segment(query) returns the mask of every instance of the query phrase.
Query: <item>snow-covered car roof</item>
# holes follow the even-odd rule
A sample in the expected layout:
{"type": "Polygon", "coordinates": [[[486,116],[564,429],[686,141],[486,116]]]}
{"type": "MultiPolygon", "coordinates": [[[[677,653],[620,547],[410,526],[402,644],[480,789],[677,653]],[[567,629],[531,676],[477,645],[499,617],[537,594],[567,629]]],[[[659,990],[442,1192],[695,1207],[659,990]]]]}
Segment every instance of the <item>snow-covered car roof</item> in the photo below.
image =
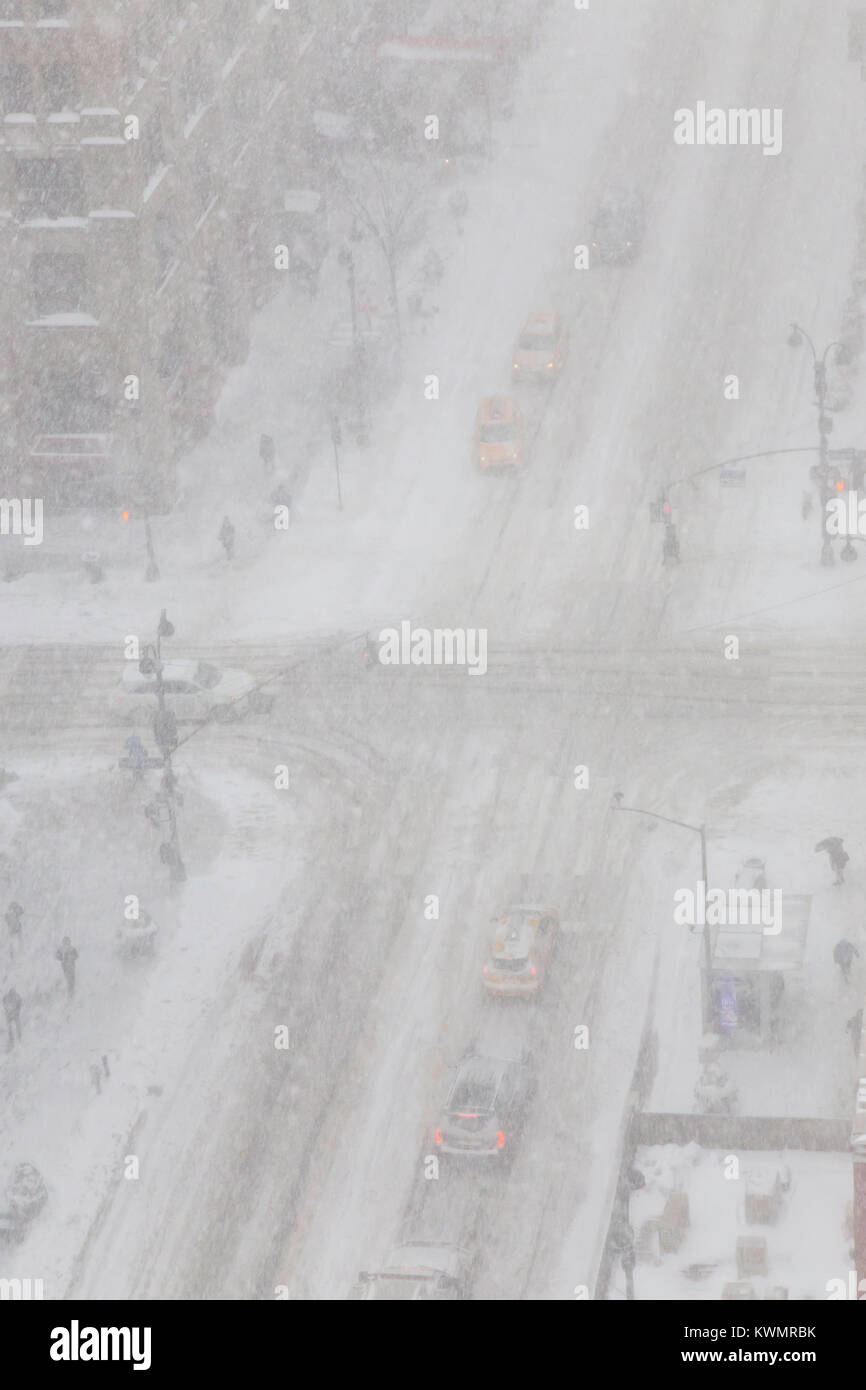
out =
{"type": "MultiPolygon", "coordinates": [[[[163,681],[194,681],[201,662],[190,659],[176,659],[162,662],[162,675],[163,681]]],[[[140,673],[138,663],[134,661],[125,662],[122,680],[124,685],[139,685],[142,680],[152,680],[155,684],[157,679],[155,671],[149,674],[140,673]]]]}

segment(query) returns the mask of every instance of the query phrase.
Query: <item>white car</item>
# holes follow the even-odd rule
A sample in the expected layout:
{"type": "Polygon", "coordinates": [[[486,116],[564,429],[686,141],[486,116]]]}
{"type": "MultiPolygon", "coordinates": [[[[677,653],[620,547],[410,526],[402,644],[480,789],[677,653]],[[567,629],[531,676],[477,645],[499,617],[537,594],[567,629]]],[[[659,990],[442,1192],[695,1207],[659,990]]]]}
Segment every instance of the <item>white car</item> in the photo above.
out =
{"type": "MultiPolygon", "coordinates": [[[[255,690],[256,680],[244,671],[232,668],[221,669],[207,662],[181,659],[163,661],[162,681],[166,705],[178,721],[200,721],[212,714],[214,719],[228,720],[241,717],[252,710],[269,707],[269,698],[255,690]]],[[[158,682],[156,673],[142,674],[137,661],[129,660],[111,699],[112,720],[126,724],[150,724],[158,707],[157,696],[158,682]]]]}
{"type": "Polygon", "coordinates": [[[456,1245],[420,1241],[399,1247],[390,1254],[381,1270],[376,1272],[362,1271],[348,1297],[355,1301],[451,1301],[468,1298],[471,1282],[472,1262],[468,1253],[456,1245]]]}

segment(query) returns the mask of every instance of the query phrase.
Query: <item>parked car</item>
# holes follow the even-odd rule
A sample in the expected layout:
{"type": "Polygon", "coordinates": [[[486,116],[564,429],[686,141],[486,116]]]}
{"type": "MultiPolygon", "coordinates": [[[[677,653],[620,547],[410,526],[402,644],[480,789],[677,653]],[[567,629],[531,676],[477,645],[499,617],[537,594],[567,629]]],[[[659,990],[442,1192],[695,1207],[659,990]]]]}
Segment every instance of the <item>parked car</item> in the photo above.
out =
{"type": "Polygon", "coordinates": [[[361,1271],[349,1297],[354,1300],[450,1301],[468,1298],[470,1289],[472,1261],[468,1252],[457,1245],[418,1241],[400,1246],[391,1252],[381,1270],[374,1272],[361,1271]]]}
{"type": "Polygon", "coordinates": [[[642,195],[635,190],[615,189],[606,194],[597,211],[593,225],[592,248],[602,262],[618,263],[632,261],[639,252],[644,236],[646,217],[645,207],[642,195]]]}
{"type": "Polygon", "coordinates": [[[508,1164],[513,1158],[523,1132],[529,1107],[535,1088],[535,1080],[528,1054],[513,1060],[468,1053],[459,1064],[434,1133],[435,1153],[490,1163],[508,1164]]]}
{"type": "Polygon", "coordinates": [[[512,360],[512,376],[515,381],[550,380],[560,373],[566,355],[568,343],[568,332],[560,315],[555,313],[539,312],[530,315],[521,331],[514,349],[512,360]]]}
{"type": "MultiPolygon", "coordinates": [[[[239,718],[253,710],[266,708],[270,698],[255,690],[255,679],[244,671],[232,668],[223,669],[204,661],[180,659],[164,661],[162,669],[162,683],[166,704],[178,721],[200,721],[212,714],[214,718],[226,720],[239,718]]],[[[127,724],[150,723],[157,708],[158,677],[155,671],[143,675],[137,661],[128,661],[111,698],[110,713],[113,720],[127,724]]]]}
{"type": "Polygon", "coordinates": [[[496,920],[496,935],[482,971],[483,985],[488,994],[517,996],[537,994],[543,987],[559,924],[559,918],[556,910],[521,905],[511,907],[496,920]]]}
{"type": "Polygon", "coordinates": [[[23,1240],[31,1223],[39,1213],[47,1201],[48,1193],[40,1172],[33,1164],[27,1162],[16,1165],[6,1186],[0,1208],[0,1241],[18,1243],[23,1240]]]}
{"type": "Polygon", "coordinates": [[[524,461],[524,428],[522,416],[513,398],[500,396],[482,398],[477,415],[475,433],[475,453],[477,464],[482,471],[501,469],[514,470],[524,461]]]}

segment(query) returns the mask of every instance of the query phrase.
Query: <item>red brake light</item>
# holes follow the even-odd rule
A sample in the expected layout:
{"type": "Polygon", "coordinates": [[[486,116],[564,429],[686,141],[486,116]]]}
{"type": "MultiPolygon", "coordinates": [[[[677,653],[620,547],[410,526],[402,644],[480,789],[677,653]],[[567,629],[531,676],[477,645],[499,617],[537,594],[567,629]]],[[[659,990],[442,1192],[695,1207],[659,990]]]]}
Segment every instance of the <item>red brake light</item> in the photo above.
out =
{"type": "Polygon", "coordinates": [[[537,972],[536,967],[537,966],[533,965],[531,967],[531,973],[534,977],[535,976],[537,972]]]}
{"type": "Polygon", "coordinates": [[[497,1147],[501,1149],[505,1144],[505,1139],[504,1132],[498,1130],[497,1135],[497,1147]]]}
{"type": "Polygon", "coordinates": [[[434,1134],[435,1143],[440,1144],[442,1143],[442,1134],[441,1129],[437,1128],[434,1134]]]}

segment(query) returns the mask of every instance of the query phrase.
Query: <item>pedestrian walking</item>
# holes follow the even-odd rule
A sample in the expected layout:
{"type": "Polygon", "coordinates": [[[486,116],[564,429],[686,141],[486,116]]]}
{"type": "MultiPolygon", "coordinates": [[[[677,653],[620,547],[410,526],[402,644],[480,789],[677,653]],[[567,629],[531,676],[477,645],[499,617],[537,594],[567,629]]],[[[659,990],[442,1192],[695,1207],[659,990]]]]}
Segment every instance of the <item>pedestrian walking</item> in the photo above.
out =
{"type": "Polygon", "coordinates": [[[850,858],[847,853],[840,845],[838,848],[830,852],[830,864],[834,872],[834,885],[837,886],[844,884],[844,870],[850,858]]]}
{"type": "Polygon", "coordinates": [[[846,1030],[851,1034],[855,1055],[859,1055],[860,1047],[860,1042],[863,1025],[863,1009],[861,1008],[846,1022],[846,1030]]]}
{"type": "Polygon", "coordinates": [[[842,939],[836,943],[833,952],[833,959],[840,969],[845,982],[849,984],[851,968],[855,956],[859,958],[861,952],[847,939],[842,939]]]}
{"type": "Polygon", "coordinates": [[[272,436],[262,433],[260,437],[259,455],[266,472],[270,474],[273,472],[276,454],[275,442],[272,436]]]}
{"type": "Polygon", "coordinates": [[[24,910],[20,904],[14,901],[9,906],[4,915],[9,934],[9,943],[10,953],[14,954],[20,946],[22,939],[22,920],[24,910]]]}
{"type": "Polygon", "coordinates": [[[844,883],[844,869],[849,861],[849,857],[843,847],[843,841],[841,837],[827,837],[815,846],[815,852],[827,852],[830,865],[834,872],[834,885],[839,886],[844,883]]]}
{"type": "Polygon", "coordinates": [[[22,999],[13,986],[3,996],[3,1007],[7,1025],[10,1052],[14,1048],[16,1040],[20,1045],[21,1039],[21,1016],[22,999]]]}
{"type": "Polygon", "coordinates": [[[69,937],[65,936],[62,941],[61,945],[57,950],[55,958],[60,962],[66,983],[68,995],[70,998],[74,995],[75,983],[76,964],[78,957],[78,952],[73,946],[69,937]]]}
{"type": "Polygon", "coordinates": [[[665,527],[665,532],[663,544],[663,560],[666,565],[670,561],[678,563],[680,558],[679,544],[675,525],[671,523],[667,523],[665,527]]]}
{"type": "Polygon", "coordinates": [[[227,515],[223,520],[219,534],[219,538],[225,552],[227,559],[232,559],[234,552],[235,529],[227,515]]]}
{"type": "Polygon", "coordinates": [[[286,510],[288,526],[292,525],[292,496],[287,481],[283,479],[279,479],[270,494],[270,502],[274,508],[283,506],[286,510]]]}

